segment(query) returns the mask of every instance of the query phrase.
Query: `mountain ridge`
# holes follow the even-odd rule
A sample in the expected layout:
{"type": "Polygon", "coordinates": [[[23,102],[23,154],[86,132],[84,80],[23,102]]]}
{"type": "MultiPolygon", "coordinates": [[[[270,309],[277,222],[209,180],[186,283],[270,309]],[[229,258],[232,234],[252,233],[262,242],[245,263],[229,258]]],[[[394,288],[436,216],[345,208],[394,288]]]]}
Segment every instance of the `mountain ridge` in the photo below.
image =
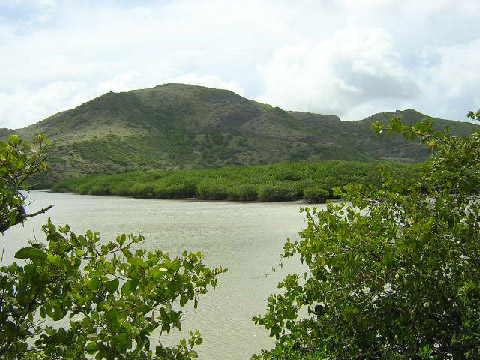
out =
{"type": "MultiPolygon", "coordinates": [[[[55,114],[35,124],[16,130],[3,130],[0,135],[12,132],[31,140],[36,133],[45,133],[52,143],[48,150],[50,169],[41,180],[45,187],[57,181],[90,173],[116,173],[128,171],[159,169],[198,169],[237,165],[260,165],[289,160],[304,160],[312,162],[327,160],[359,160],[363,161],[386,160],[413,162],[425,160],[427,153],[426,149],[420,145],[405,141],[398,136],[387,137],[376,137],[370,129],[372,121],[385,121],[396,114],[402,116],[406,122],[413,123],[427,116],[412,109],[400,111],[378,113],[358,121],[341,121],[337,115],[325,115],[308,112],[289,111],[247,99],[231,91],[206,87],[172,83],[149,88],[117,93],[110,92],[86,102],[75,108],[55,114]]],[[[441,119],[434,119],[435,124],[440,128],[448,125],[459,136],[469,135],[474,127],[471,123],[457,122],[441,119]]]]}

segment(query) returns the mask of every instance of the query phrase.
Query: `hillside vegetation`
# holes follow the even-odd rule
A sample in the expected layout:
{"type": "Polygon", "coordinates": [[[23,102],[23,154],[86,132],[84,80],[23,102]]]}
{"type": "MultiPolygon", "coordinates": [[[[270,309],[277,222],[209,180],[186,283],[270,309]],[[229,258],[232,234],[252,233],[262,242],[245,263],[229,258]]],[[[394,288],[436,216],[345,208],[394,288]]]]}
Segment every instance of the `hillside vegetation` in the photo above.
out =
{"type": "MultiPolygon", "coordinates": [[[[341,121],[337,116],[285,111],[279,108],[249,100],[229,91],[182,84],[166,84],[152,88],[119,93],[110,92],[70,110],[56,114],[36,124],[13,131],[23,138],[29,140],[39,133],[44,133],[51,142],[48,152],[49,171],[39,180],[40,185],[48,186],[58,181],[88,174],[105,174],[158,169],[202,169],[244,165],[264,165],[290,160],[316,162],[326,160],[351,160],[360,161],[387,160],[407,162],[423,161],[427,155],[426,149],[420,145],[405,141],[399,135],[388,138],[375,136],[370,129],[371,123],[378,120],[385,121],[395,115],[400,115],[406,123],[417,122],[426,116],[414,110],[398,111],[394,113],[380,113],[360,121],[341,121]]],[[[449,126],[455,134],[465,136],[469,134],[474,126],[470,123],[434,119],[438,128],[449,126]]],[[[1,130],[0,136],[5,136],[9,130],[1,130]]]]}
{"type": "Polygon", "coordinates": [[[411,178],[417,176],[420,172],[421,165],[412,165],[389,163],[382,164],[338,161],[328,161],[320,163],[312,164],[301,162],[289,162],[267,166],[233,167],[205,170],[136,172],[112,175],[93,175],[64,181],[53,186],[52,191],[69,191],[82,194],[99,195],[117,195],[147,198],[195,198],[207,200],[262,201],[287,201],[303,199],[309,202],[323,202],[328,198],[335,198],[332,188],[353,184],[362,184],[378,188],[382,182],[378,167],[383,167],[396,174],[398,178],[411,178]]]}

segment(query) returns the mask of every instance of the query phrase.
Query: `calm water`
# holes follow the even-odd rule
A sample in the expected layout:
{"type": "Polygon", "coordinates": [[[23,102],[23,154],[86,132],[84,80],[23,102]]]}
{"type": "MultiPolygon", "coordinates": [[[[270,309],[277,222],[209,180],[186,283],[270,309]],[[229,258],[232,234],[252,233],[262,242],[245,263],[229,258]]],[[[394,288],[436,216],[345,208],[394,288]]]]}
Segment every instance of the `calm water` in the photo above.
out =
{"type": "MultiPolygon", "coordinates": [[[[181,332],[187,335],[190,330],[200,330],[204,343],[196,349],[202,359],[246,359],[263,348],[270,348],[273,343],[264,329],[255,326],[251,320],[252,316],[264,312],[268,295],[276,291],[276,285],[286,273],[301,270],[297,262],[290,262],[285,269],[272,273],[270,269],[278,263],[283,244],[287,238],[298,238],[297,232],[305,227],[304,217],[299,211],[301,203],[253,203],[209,202],[174,200],[148,200],[112,197],[97,197],[41,192],[31,192],[29,198],[32,202],[30,212],[50,204],[55,206],[46,214],[30,219],[24,227],[18,226],[9,230],[1,240],[5,251],[4,262],[11,261],[14,253],[30,239],[42,239],[40,228],[49,216],[56,225],[69,224],[74,232],[82,233],[89,229],[100,232],[103,239],[108,240],[122,233],[143,234],[146,239],[144,246],[150,249],[159,249],[174,254],[186,250],[203,252],[208,265],[228,267],[228,272],[219,277],[217,288],[200,298],[199,306],[196,310],[186,308],[181,332]]],[[[174,333],[167,338],[166,343],[174,342],[182,334],[174,333]]]]}

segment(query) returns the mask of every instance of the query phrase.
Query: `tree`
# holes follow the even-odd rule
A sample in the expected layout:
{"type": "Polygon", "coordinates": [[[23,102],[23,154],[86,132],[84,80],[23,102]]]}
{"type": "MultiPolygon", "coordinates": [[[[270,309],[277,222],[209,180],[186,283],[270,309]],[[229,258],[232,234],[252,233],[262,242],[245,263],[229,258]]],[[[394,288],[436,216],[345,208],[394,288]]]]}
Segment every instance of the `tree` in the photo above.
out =
{"type": "MultiPolygon", "coordinates": [[[[413,126],[404,125],[399,118],[392,118],[389,125],[373,124],[376,132],[399,133],[408,139],[418,139],[428,146],[433,153],[419,178],[399,179],[384,171],[382,189],[352,185],[338,191],[346,202],[339,204],[328,203],[326,210],[305,209],[308,221],[308,227],[300,233],[301,239],[285,243],[283,257],[288,258],[298,254],[308,269],[303,275],[293,274],[287,276],[278,286],[283,292],[269,296],[267,313],[254,318],[256,323],[264,326],[276,339],[275,348],[263,351],[254,358],[306,359],[480,359],[480,202],[480,132],[476,131],[469,138],[456,138],[445,132],[434,131],[433,121],[426,119],[413,126]]],[[[479,117],[479,112],[470,114],[471,118],[479,117]]]]}
{"type": "MultiPolygon", "coordinates": [[[[225,271],[220,268],[210,269],[203,264],[201,253],[184,253],[174,258],[159,250],[152,252],[144,250],[139,246],[144,240],[142,236],[120,235],[112,242],[102,242],[98,233],[87,231],[85,235],[75,235],[68,226],[57,227],[49,221],[43,228],[46,238],[46,244],[34,243],[22,248],[15,254],[15,258],[23,260],[24,265],[15,263],[0,268],[0,355],[2,359],[110,359],[188,359],[198,357],[192,348],[202,342],[199,332],[191,332],[188,340],[182,339],[177,346],[171,347],[152,342],[150,337],[153,331],[168,332],[173,328],[181,328],[181,307],[193,299],[195,308],[198,303],[198,296],[205,293],[210,285],[215,287],[217,275],[225,271]]],[[[0,143],[1,198],[2,208],[0,219],[2,232],[36,214],[26,214],[24,207],[26,198],[19,190],[26,188],[26,180],[46,167],[42,153],[44,139],[39,137],[39,147],[34,147],[11,135],[8,143],[0,143]]]]}
{"type": "Polygon", "coordinates": [[[28,189],[26,181],[33,175],[46,169],[45,157],[43,150],[47,144],[43,135],[37,136],[37,147],[23,141],[17,135],[9,135],[9,142],[0,142],[0,233],[4,233],[11,226],[24,222],[27,218],[46,211],[50,208],[43,209],[35,214],[26,214],[24,206],[25,204],[25,195],[20,191],[28,189]]]}

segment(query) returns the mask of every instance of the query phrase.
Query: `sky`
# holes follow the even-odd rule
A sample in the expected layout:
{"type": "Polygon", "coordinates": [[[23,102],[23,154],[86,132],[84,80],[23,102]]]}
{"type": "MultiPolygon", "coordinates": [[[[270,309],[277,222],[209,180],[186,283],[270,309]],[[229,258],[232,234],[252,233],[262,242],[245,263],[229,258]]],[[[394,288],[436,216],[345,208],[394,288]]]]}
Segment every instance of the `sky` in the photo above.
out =
{"type": "Polygon", "coordinates": [[[248,98],[285,109],[338,115],[343,120],[358,120],[378,112],[412,108],[432,116],[465,121],[467,111],[480,108],[480,0],[158,0],[103,0],[0,0],[0,127],[20,128],[39,121],[58,112],[72,108],[109,91],[119,92],[176,82],[228,89],[248,98]]]}

